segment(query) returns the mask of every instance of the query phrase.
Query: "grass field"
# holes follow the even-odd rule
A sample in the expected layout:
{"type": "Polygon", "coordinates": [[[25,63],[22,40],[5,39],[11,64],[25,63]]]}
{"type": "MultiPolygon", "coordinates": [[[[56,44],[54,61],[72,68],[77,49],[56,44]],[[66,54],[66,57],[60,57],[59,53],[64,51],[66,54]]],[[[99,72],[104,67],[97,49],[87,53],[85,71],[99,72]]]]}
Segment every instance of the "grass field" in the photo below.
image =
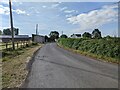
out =
{"type": "Polygon", "coordinates": [[[21,84],[25,79],[27,75],[28,71],[26,70],[26,66],[30,59],[33,55],[35,51],[39,49],[41,46],[42,45],[32,45],[32,46],[25,48],[18,49],[14,51],[7,51],[3,52],[6,54],[2,59],[2,87],[5,88],[10,88],[19,87],[21,84]]]}

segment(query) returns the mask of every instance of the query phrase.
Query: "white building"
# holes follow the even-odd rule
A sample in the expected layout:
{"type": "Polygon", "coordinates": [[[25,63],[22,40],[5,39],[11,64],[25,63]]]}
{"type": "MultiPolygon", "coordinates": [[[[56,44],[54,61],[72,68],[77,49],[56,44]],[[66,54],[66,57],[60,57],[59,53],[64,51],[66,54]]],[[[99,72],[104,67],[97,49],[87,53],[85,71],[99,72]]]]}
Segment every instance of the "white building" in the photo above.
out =
{"type": "Polygon", "coordinates": [[[81,34],[74,34],[70,36],[72,37],[70,38],[81,38],[81,34]]]}

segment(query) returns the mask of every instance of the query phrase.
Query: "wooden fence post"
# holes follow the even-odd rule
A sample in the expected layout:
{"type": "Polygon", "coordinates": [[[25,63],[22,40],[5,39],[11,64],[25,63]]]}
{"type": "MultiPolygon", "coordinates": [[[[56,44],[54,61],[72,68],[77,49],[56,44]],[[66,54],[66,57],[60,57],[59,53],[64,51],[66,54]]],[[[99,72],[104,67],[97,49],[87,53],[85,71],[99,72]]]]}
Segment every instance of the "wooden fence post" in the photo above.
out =
{"type": "Polygon", "coordinates": [[[6,51],[8,48],[8,44],[6,42],[6,51]]]}
{"type": "Polygon", "coordinates": [[[18,41],[17,44],[17,50],[19,48],[18,45],[18,41]]]}
{"type": "Polygon", "coordinates": [[[21,43],[21,49],[22,47],[22,41],[20,41],[21,43]]]}

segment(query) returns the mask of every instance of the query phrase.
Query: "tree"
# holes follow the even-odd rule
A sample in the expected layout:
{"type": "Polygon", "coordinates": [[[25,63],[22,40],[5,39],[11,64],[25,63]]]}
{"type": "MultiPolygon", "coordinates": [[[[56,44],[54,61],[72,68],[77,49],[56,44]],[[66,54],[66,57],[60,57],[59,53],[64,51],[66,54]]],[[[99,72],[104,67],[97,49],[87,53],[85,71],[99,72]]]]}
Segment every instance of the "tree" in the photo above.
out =
{"type": "Polygon", "coordinates": [[[14,33],[15,35],[19,35],[19,29],[18,28],[14,28],[14,33]]]}
{"type": "Polygon", "coordinates": [[[51,31],[49,35],[50,37],[51,42],[52,41],[56,41],[54,40],[59,38],[59,33],[56,31],[51,31]]]}
{"type": "Polygon", "coordinates": [[[95,29],[92,33],[93,38],[97,38],[97,39],[101,38],[101,32],[97,29],[95,29]]]}
{"type": "Polygon", "coordinates": [[[86,33],[82,34],[82,37],[85,38],[91,38],[93,36],[88,32],[84,32],[86,33]]]}
{"type": "Polygon", "coordinates": [[[0,29],[0,35],[2,35],[2,31],[0,29]]]}
{"type": "Polygon", "coordinates": [[[45,42],[48,42],[49,40],[48,36],[46,34],[45,36],[45,42]]]}
{"type": "Polygon", "coordinates": [[[109,35],[108,35],[105,37],[103,37],[107,39],[111,39],[113,38],[109,35]]]}
{"type": "Polygon", "coordinates": [[[3,29],[3,35],[11,35],[11,31],[8,27],[7,29],[3,29]]]}
{"type": "MultiPolygon", "coordinates": [[[[3,35],[12,35],[11,29],[9,28],[5,29],[3,29],[3,35]]],[[[19,29],[17,28],[12,29],[14,30],[14,34],[17,35],[19,34],[19,29]]]]}
{"type": "Polygon", "coordinates": [[[64,34],[59,37],[61,38],[68,38],[68,36],[64,34]]]}

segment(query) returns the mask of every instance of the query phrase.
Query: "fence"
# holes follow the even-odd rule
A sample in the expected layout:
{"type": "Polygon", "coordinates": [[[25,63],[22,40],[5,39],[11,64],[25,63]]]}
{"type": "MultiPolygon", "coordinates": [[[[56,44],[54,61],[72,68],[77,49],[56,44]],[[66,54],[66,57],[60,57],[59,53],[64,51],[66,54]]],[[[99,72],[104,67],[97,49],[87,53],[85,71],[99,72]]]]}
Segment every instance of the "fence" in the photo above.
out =
{"type": "MultiPolygon", "coordinates": [[[[32,43],[32,41],[18,41],[16,42],[15,43],[15,49],[27,47],[31,45],[32,43]]],[[[12,42],[9,42],[5,43],[1,42],[0,45],[0,50],[11,50],[12,48],[12,42]]]]}

